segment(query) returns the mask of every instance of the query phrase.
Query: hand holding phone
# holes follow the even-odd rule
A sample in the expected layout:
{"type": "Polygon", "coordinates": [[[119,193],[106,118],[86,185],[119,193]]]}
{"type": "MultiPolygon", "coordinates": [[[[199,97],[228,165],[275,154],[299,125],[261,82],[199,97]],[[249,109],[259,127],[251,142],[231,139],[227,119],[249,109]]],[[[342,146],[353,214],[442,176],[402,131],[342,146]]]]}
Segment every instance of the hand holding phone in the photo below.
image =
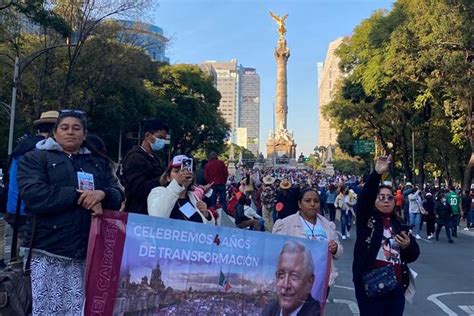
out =
{"type": "Polygon", "coordinates": [[[401,232],[405,232],[408,235],[411,228],[411,226],[406,224],[402,224],[400,227],[400,230],[399,235],[401,232]]]}
{"type": "Polygon", "coordinates": [[[183,159],[181,165],[181,170],[184,170],[189,172],[193,172],[193,159],[191,158],[185,158],[187,159],[183,159]]]}

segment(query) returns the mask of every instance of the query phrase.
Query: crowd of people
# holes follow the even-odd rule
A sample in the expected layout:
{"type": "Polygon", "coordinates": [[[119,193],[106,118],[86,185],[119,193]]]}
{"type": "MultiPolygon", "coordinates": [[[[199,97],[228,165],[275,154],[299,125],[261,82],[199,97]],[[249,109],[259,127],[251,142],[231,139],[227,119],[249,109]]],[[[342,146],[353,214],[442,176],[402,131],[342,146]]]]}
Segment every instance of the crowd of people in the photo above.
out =
{"type": "MultiPolygon", "coordinates": [[[[118,170],[106,154],[105,144],[96,136],[87,134],[87,121],[83,112],[76,110],[46,111],[36,123],[37,135],[23,139],[14,152],[10,166],[7,211],[10,225],[16,219],[23,242],[22,255],[32,251],[31,272],[33,299],[33,315],[81,314],[84,296],[84,269],[91,218],[102,214],[103,209],[107,209],[195,222],[211,225],[221,225],[317,240],[327,241],[329,254],[336,260],[344,254],[342,241],[351,238],[351,226],[356,223],[353,277],[361,315],[402,315],[404,306],[404,294],[409,282],[407,264],[416,260],[420,252],[416,240],[421,238],[423,221],[426,221],[426,237],[438,240],[441,229],[445,228],[448,241],[452,244],[462,215],[467,221],[467,229],[474,228],[474,192],[464,192],[461,198],[453,186],[449,190],[420,188],[408,182],[394,190],[391,184],[381,182],[382,175],[387,172],[390,164],[390,157],[379,158],[371,175],[364,180],[355,176],[337,174],[330,177],[314,170],[237,168],[234,174],[229,174],[227,165],[213,152],[197,166],[196,161],[182,153],[175,156],[168,162],[161,161],[156,154],[165,148],[169,127],[155,118],[143,123],[143,141],[128,152],[118,170]],[[388,292],[381,292],[371,288],[371,282],[381,273],[394,276],[387,284],[388,292]]],[[[301,305],[289,304],[287,308],[280,306],[282,315],[289,315],[301,305]]],[[[338,272],[332,263],[329,286],[333,285],[338,272]]]]}

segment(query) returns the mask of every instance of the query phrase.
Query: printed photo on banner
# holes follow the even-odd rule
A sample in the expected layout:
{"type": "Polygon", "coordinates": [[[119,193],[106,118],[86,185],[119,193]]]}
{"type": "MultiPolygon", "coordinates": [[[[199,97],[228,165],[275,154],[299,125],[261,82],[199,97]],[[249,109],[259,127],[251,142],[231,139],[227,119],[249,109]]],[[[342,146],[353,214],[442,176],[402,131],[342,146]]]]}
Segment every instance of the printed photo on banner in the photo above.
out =
{"type": "MultiPolygon", "coordinates": [[[[296,306],[307,309],[318,307],[324,308],[330,265],[326,241],[309,240],[238,229],[234,229],[132,214],[128,214],[125,241],[122,248],[121,260],[114,298],[103,304],[113,304],[113,315],[204,315],[272,315],[271,310],[296,306]],[[295,295],[284,295],[284,288],[290,286],[295,295]]],[[[93,287],[88,287],[87,298],[93,297],[93,287]]],[[[107,216],[97,220],[107,221],[107,216]]],[[[96,238],[102,238],[99,233],[96,238]]]]}

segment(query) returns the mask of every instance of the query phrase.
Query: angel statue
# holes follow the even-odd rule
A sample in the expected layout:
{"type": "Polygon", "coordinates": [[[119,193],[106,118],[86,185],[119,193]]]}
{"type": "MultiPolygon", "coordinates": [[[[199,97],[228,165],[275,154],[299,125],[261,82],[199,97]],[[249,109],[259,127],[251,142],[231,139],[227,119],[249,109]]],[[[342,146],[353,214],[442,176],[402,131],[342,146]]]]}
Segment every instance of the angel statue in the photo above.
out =
{"type": "Polygon", "coordinates": [[[274,21],[278,24],[279,28],[278,29],[280,36],[280,37],[284,37],[285,33],[286,35],[285,21],[288,16],[288,14],[287,14],[282,17],[279,16],[275,14],[270,11],[271,12],[269,12],[274,21]]]}

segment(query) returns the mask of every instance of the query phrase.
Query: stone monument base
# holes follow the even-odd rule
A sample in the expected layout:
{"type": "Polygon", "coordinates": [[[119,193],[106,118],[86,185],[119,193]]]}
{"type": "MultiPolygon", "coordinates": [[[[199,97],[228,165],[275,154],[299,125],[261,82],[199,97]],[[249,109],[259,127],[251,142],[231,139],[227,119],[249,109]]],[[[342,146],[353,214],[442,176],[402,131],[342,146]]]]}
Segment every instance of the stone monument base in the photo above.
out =
{"type": "Polygon", "coordinates": [[[327,175],[330,176],[334,176],[335,172],[334,167],[333,165],[329,163],[330,164],[328,164],[322,168],[322,172],[327,175]]]}
{"type": "Polygon", "coordinates": [[[296,145],[292,133],[288,132],[285,128],[275,133],[274,138],[271,130],[267,144],[267,159],[271,159],[276,158],[277,160],[281,160],[286,158],[295,160],[296,156],[296,145]]]}

